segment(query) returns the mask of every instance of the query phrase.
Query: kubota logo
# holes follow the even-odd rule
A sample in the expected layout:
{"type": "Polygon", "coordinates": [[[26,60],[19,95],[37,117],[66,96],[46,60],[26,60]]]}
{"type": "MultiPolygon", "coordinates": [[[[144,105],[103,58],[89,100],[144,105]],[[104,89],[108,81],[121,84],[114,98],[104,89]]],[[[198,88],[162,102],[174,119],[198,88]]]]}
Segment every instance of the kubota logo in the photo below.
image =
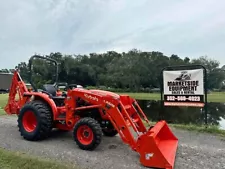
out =
{"type": "Polygon", "coordinates": [[[92,100],[98,101],[98,98],[96,96],[92,96],[87,94],[84,94],[85,97],[92,100]]]}

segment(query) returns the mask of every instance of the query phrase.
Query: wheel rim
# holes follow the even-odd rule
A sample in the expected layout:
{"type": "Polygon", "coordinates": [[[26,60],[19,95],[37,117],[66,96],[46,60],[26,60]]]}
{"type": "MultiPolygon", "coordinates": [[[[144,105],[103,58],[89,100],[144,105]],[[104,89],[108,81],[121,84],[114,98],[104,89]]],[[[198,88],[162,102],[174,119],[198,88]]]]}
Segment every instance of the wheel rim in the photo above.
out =
{"type": "Polygon", "coordinates": [[[90,142],[92,142],[94,137],[92,129],[88,126],[87,125],[83,125],[79,127],[77,131],[77,137],[80,143],[84,145],[88,145],[92,143],[90,142]]]}
{"type": "Polygon", "coordinates": [[[24,128],[27,132],[33,132],[35,129],[37,125],[37,120],[35,115],[32,111],[28,111],[26,112],[25,112],[22,123],[24,128]]]}

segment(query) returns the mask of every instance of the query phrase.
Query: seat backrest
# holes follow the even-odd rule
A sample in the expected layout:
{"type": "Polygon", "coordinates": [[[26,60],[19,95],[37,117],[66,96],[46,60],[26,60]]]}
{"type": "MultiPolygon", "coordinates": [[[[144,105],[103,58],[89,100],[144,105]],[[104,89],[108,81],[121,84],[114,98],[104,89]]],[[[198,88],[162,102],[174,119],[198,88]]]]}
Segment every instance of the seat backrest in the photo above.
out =
{"type": "Polygon", "coordinates": [[[53,96],[56,96],[56,90],[57,92],[56,88],[52,85],[47,84],[43,85],[44,92],[45,91],[53,96]]]}

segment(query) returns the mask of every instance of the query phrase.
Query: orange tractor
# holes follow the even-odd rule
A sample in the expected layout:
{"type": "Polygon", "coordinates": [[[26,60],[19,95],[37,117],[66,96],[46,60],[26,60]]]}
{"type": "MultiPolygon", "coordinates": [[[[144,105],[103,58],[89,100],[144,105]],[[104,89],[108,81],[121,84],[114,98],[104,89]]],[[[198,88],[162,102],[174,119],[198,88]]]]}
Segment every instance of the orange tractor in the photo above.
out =
{"type": "Polygon", "coordinates": [[[56,67],[56,74],[58,74],[58,63],[54,60],[49,58],[38,56],[34,56],[29,59],[30,83],[33,87],[32,91],[28,89],[22,79],[17,70],[14,73],[8,100],[5,110],[8,114],[17,114],[19,131],[24,139],[32,141],[42,140],[47,138],[52,129],[56,128],[62,130],[72,131],[72,136],[78,147],[84,150],[93,150],[100,144],[103,135],[110,137],[112,137],[118,134],[124,143],[129,145],[131,149],[140,154],[140,162],[143,166],[159,168],[173,169],[178,145],[178,140],[171,131],[165,121],[159,121],[153,126],[151,126],[149,121],[144,113],[138,104],[136,100],[126,95],[119,95],[108,91],[98,90],[90,90],[79,87],[75,85],[68,85],[65,92],[57,92],[57,87],[58,75],[56,77],[56,83],[43,85],[43,90],[37,90],[32,81],[32,75],[31,71],[32,63],[35,58],[48,60],[55,63],[56,67]],[[146,128],[147,124],[150,127],[146,128]],[[16,97],[18,94],[18,100],[16,97]]]}

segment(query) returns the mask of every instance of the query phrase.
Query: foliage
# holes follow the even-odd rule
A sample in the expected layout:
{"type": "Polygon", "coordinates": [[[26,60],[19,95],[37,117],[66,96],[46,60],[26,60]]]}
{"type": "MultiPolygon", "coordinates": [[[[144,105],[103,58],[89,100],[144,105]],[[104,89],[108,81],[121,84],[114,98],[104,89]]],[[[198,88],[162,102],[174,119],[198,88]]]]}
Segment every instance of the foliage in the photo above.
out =
{"type": "MultiPolygon", "coordinates": [[[[96,87],[103,86],[107,88],[117,89],[126,92],[151,92],[151,89],[160,87],[160,72],[165,66],[178,65],[201,64],[207,68],[208,76],[208,89],[223,88],[222,83],[225,78],[224,68],[220,68],[218,61],[210,59],[207,57],[200,57],[192,60],[187,57],[183,59],[176,55],[166,56],[163,53],[154,51],[150,52],[141,51],[134,49],[127,52],[119,53],[113,51],[109,51],[105,53],[91,53],[88,55],[64,55],[58,52],[47,55],[44,57],[52,58],[58,61],[59,65],[59,82],[66,82],[72,84],[79,84],[85,86],[94,86],[96,87]]],[[[55,78],[54,69],[53,65],[41,60],[35,60],[32,70],[34,71],[32,78],[36,85],[40,88],[46,83],[53,83],[55,78]]],[[[29,82],[29,78],[28,63],[22,62],[15,67],[20,70],[20,73],[25,82],[29,82]]],[[[3,69],[2,72],[9,72],[13,70],[3,69]]]]}
{"type": "Polygon", "coordinates": [[[225,130],[222,130],[217,127],[219,126],[214,125],[210,125],[206,126],[202,125],[190,124],[170,124],[170,126],[175,128],[188,130],[189,131],[194,131],[213,134],[220,136],[225,137],[225,130]]]}
{"type": "MultiPolygon", "coordinates": [[[[225,130],[221,129],[216,125],[202,125],[189,123],[187,124],[176,124],[168,123],[169,127],[179,129],[190,131],[193,131],[201,133],[207,133],[212,134],[218,136],[222,137],[221,138],[221,140],[224,140],[225,136],[225,130]]],[[[156,121],[151,121],[150,124],[152,126],[153,126],[158,122],[156,121]]],[[[148,125],[149,126],[144,120],[143,122],[147,128],[148,125]]]]}

